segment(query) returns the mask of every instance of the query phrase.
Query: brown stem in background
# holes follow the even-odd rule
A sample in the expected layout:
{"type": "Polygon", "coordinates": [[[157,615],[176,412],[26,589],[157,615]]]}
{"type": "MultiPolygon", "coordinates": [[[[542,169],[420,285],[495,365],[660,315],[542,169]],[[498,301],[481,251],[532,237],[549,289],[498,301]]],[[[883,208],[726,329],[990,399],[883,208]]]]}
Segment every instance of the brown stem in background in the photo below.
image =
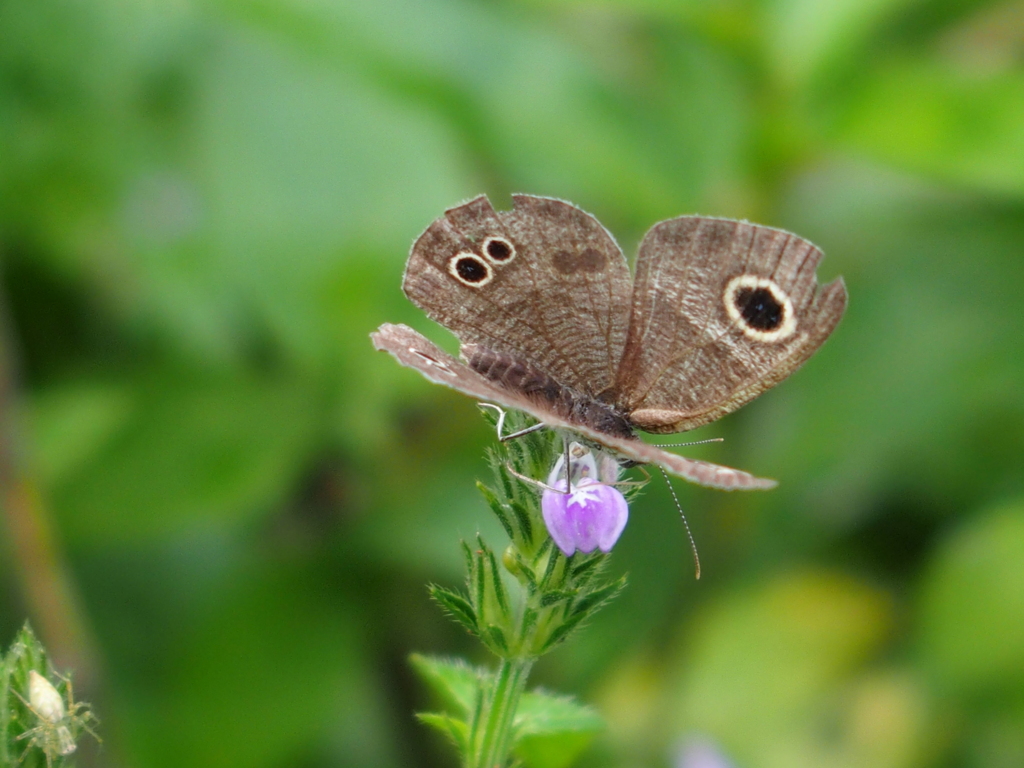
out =
{"type": "Polygon", "coordinates": [[[93,689],[98,681],[98,657],[80,607],[80,602],[56,539],[48,510],[30,473],[19,421],[17,374],[13,334],[4,294],[0,284],[0,507],[9,541],[2,547],[9,552],[21,584],[30,615],[39,635],[60,671],[73,670],[76,684],[87,690],[93,689]]]}

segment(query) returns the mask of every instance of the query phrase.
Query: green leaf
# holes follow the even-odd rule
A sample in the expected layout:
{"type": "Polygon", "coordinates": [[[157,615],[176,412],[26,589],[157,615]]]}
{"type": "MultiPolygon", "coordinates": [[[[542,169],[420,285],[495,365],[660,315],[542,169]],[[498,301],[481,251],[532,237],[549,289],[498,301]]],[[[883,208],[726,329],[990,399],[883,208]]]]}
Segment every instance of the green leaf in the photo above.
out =
{"type": "Polygon", "coordinates": [[[465,753],[468,746],[469,728],[465,721],[440,713],[416,713],[417,719],[443,733],[452,741],[461,753],[465,753]]]}
{"type": "Polygon", "coordinates": [[[409,661],[417,673],[439,697],[449,705],[457,708],[460,714],[468,716],[473,709],[477,694],[483,681],[489,678],[489,673],[472,667],[460,659],[448,659],[412,654],[409,661]]]}
{"type": "Polygon", "coordinates": [[[604,604],[611,600],[625,588],[627,580],[625,574],[619,578],[582,596],[572,607],[572,615],[588,616],[604,604]]]}
{"type": "Polygon", "coordinates": [[[541,560],[554,545],[550,536],[546,536],[534,556],[534,563],[535,565],[541,561],[541,560]]]}
{"type": "MultiPolygon", "coordinates": [[[[501,569],[499,569],[496,558],[493,552],[490,548],[485,548],[491,585],[498,605],[502,613],[503,617],[509,617],[511,608],[508,593],[501,577],[501,569]]],[[[482,540],[480,540],[481,547],[484,547],[482,540]]]]}
{"type": "Polygon", "coordinates": [[[570,573],[573,580],[578,583],[585,583],[584,577],[589,577],[601,569],[599,568],[606,560],[606,556],[602,553],[595,553],[577,561],[575,556],[570,564],[570,573]]]}
{"type": "Polygon", "coordinates": [[[484,497],[485,501],[494,513],[511,540],[516,541],[516,534],[509,519],[508,514],[504,506],[492,489],[480,481],[477,481],[477,488],[484,497]]]}
{"type": "Polygon", "coordinates": [[[495,463],[495,470],[504,491],[505,498],[510,499],[515,498],[515,494],[512,481],[507,468],[499,456],[496,455],[493,460],[495,463]]]}
{"type": "Polygon", "coordinates": [[[514,499],[510,499],[509,505],[516,517],[521,533],[523,539],[527,542],[532,542],[533,538],[533,525],[530,514],[524,505],[514,499]]]}
{"type": "Polygon", "coordinates": [[[521,576],[525,581],[527,588],[531,594],[535,593],[538,587],[536,574],[531,566],[523,557],[519,550],[515,549],[512,555],[514,559],[517,572],[517,576],[521,576]]]}
{"type": "Polygon", "coordinates": [[[456,621],[473,634],[478,633],[478,625],[476,613],[468,600],[460,594],[436,585],[430,585],[428,589],[431,597],[456,621]]]}
{"type": "Polygon", "coordinates": [[[604,722],[594,709],[578,702],[573,697],[556,695],[539,689],[522,695],[515,721],[519,733],[525,735],[560,734],[558,733],[585,731],[591,732],[604,728],[604,722]]]}
{"type": "Polygon", "coordinates": [[[485,619],[487,615],[486,589],[487,583],[484,552],[477,550],[473,555],[472,566],[469,573],[469,587],[472,600],[478,619],[485,619]]]}
{"type": "Polygon", "coordinates": [[[470,589],[470,595],[475,594],[472,587],[473,583],[473,579],[472,575],[474,571],[474,566],[476,561],[472,549],[467,541],[463,539],[460,543],[463,552],[466,574],[467,585],[470,589]]]}
{"type": "Polygon", "coordinates": [[[587,613],[581,612],[569,617],[565,619],[557,626],[543,643],[540,648],[535,651],[538,656],[548,652],[569,636],[586,617],[587,613]]]}
{"type": "Polygon", "coordinates": [[[520,635],[521,637],[525,637],[532,631],[536,624],[539,616],[539,613],[533,608],[527,607],[523,613],[521,624],[520,635]]]}
{"type": "Polygon", "coordinates": [[[556,696],[542,691],[532,691],[522,696],[515,722],[518,738],[515,753],[529,768],[561,768],[570,764],[589,744],[596,732],[604,728],[604,722],[593,709],[577,702],[569,697],[556,696]]]}
{"type": "MultiPolygon", "coordinates": [[[[565,563],[565,558],[562,552],[552,544],[550,548],[550,552],[544,574],[540,582],[540,586],[543,590],[550,583],[559,565],[565,563]]],[[[548,542],[552,541],[549,537],[548,542]]]]}
{"type": "Polygon", "coordinates": [[[541,598],[541,607],[549,607],[556,604],[576,597],[577,591],[557,591],[549,591],[544,593],[541,598]]]}
{"type": "MultiPolygon", "coordinates": [[[[520,699],[514,727],[517,738],[516,755],[532,768],[560,768],[567,765],[589,742],[595,732],[603,728],[603,722],[594,710],[567,697],[556,696],[540,690],[524,693],[520,699]]],[[[415,654],[409,659],[417,673],[444,702],[466,717],[471,713],[481,688],[491,684],[493,677],[492,673],[471,667],[462,660],[434,658],[415,654]]],[[[454,741],[467,731],[468,726],[460,719],[441,714],[419,714],[420,719],[448,735],[454,741]],[[453,727],[457,735],[450,732],[453,727]]]]}
{"type": "Polygon", "coordinates": [[[507,657],[510,652],[510,649],[505,631],[499,626],[491,624],[486,627],[485,632],[485,638],[490,642],[488,643],[496,654],[503,657],[507,657]]]}
{"type": "Polygon", "coordinates": [[[590,732],[569,732],[553,735],[524,736],[517,743],[513,752],[527,768],[565,768],[573,764],[581,753],[588,747],[593,739],[594,734],[590,732]]]}

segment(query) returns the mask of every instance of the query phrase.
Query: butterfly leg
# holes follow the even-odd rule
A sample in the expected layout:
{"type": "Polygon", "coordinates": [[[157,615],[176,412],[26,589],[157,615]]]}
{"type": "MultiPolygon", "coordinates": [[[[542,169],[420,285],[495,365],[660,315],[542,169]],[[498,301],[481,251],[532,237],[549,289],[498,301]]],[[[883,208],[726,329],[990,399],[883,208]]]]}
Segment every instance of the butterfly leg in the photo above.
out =
{"type": "Polygon", "coordinates": [[[603,483],[612,487],[644,487],[652,480],[651,476],[641,464],[636,466],[644,476],[644,479],[639,481],[619,481],[611,483],[603,483]]]}
{"type": "Polygon", "coordinates": [[[518,438],[547,427],[547,424],[539,423],[523,429],[509,435],[503,436],[499,436],[499,441],[504,442],[518,438]]]}
{"type": "Polygon", "coordinates": [[[552,487],[542,482],[522,474],[513,469],[510,463],[506,463],[505,468],[509,473],[524,482],[540,489],[560,493],[566,493],[565,490],[552,487]]]}
{"type": "Polygon", "coordinates": [[[508,435],[502,434],[506,411],[497,405],[489,403],[478,403],[479,407],[494,409],[498,414],[498,421],[496,427],[497,435],[500,442],[504,442],[518,438],[539,430],[544,428],[548,425],[541,423],[536,424],[508,435]]]}
{"type": "Polygon", "coordinates": [[[572,469],[570,455],[570,444],[567,436],[563,435],[564,457],[564,464],[566,475],[566,489],[562,492],[565,494],[570,494],[572,489],[571,485],[572,469]]]}

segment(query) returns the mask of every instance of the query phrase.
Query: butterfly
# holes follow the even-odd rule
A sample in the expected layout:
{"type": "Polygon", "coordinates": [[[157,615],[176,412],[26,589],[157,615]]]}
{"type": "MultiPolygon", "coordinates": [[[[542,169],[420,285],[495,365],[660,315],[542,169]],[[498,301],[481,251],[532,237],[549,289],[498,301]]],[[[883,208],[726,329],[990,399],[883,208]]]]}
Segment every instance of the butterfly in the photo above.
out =
{"type": "Polygon", "coordinates": [[[848,296],[841,278],[819,288],[815,273],[823,254],[815,245],[791,233],[742,221],[685,215],[653,225],[639,246],[634,277],[617,242],[595,218],[565,200],[516,194],[512,211],[496,212],[485,195],[448,210],[413,243],[402,286],[409,299],[460,339],[460,361],[406,325],[384,324],[370,336],[375,346],[431,380],[490,403],[525,412],[547,426],[567,432],[629,464],[653,464],[694,483],[726,490],[771,488],[777,483],[742,471],[677,455],[638,439],[637,431],[659,434],[692,430],[730,413],[789,376],[823,344],[843,316],[848,296]]]}

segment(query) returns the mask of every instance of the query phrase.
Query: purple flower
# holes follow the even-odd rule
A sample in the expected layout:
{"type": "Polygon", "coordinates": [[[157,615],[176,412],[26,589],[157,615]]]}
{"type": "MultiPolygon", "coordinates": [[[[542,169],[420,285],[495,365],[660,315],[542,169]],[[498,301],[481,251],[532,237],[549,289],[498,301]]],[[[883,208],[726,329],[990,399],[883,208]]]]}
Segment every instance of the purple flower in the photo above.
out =
{"type": "Polygon", "coordinates": [[[566,556],[571,556],[577,549],[588,554],[598,547],[604,552],[609,552],[621,534],[628,519],[628,507],[624,497],[615,487],[603,484],[590,476],[574,482],[569,493],[565,493],[566,482],[563,478],[550,484],[557,490],[544,490],[542,497],[542,514],[549,533],[554,541],[566,556]]]}

